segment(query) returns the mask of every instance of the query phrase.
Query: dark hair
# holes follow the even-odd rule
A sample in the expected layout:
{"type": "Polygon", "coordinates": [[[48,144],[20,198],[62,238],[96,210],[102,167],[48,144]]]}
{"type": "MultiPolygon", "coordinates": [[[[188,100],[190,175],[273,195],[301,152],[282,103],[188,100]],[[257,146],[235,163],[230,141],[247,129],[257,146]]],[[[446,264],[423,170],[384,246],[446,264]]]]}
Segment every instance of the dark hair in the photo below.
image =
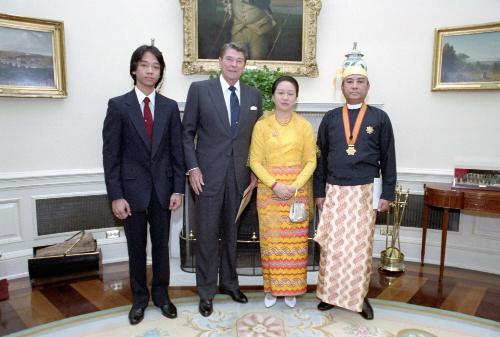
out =
{"type": "Polygon", "coordinates": [[[296,96],[298,96],[299,90],[299,86],[297,81],[294,77],[285,75],[284,76],[280,76],[279,78],[275,80],[272,86],[272,94],[274,95],[276,88],[280,82],[288,82],[292,83],[296,90],[296,96]]]}
{"type": "Polygon", "coordinates": [[[162,54],[158,48],[154,46],[146,45],[142,45],[135,50],[132,55],[130,63],[130,74],[134,81],[134,86],[136,83],[136,76],[134,73],[137,69],[138,64],[146,52],[152,53],[157,59],[160,64],[160,75],[159,79],[155,85],[155,88],[160,84],[163,78],[164,71],[165,67],[165,62],[162,54]]]}
{"type": "Polygon", "coordinates": [[[248,51],[245,45],[237,42],[231,42],[224,44],[221,48],[219,56],[222,59],[225,53],[228,49],[233,49],[239,52],[243,53],[245,62],[247,61],[248,55],[248,51]]]}

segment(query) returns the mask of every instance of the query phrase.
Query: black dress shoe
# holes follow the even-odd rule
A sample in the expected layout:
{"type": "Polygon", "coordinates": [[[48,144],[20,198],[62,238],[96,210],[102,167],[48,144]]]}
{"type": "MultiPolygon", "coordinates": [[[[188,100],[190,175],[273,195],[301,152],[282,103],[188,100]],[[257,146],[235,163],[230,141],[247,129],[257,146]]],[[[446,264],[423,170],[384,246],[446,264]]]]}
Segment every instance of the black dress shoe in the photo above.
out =
{"type": "Polygon", "coordinates": [[[200,300],[199,307],[199,311],[202,316],[207,317],[211,315],[213,311],[213,307],[212,300],[200,300]]]}
{"type": "Polygon", "coordinates": [[[364,298],[362,312],[360,312],[360,315],[367,320],[372,320],[374,317],[373,309],[369,302],[367,298],[364,298]]]}
{"type": "Polygon", "coordinates": [[[172,319],[177,317],[177,310],[174,304],[170,302],[170,303],[160,306],[161,311],[164,316],[172,319]]]}
{"type": "Polygon", "coordinates": [[[145,308],[132,308],[129,313],[128,317],[131,325],[135,325],[139,323],[143,320],[144,316],[145,308]]]}
{"type": "Polygon", "coordinates": [[[317,305],[318,310],[322,311],[326,311],[334,308],[335,306],[331,304],[321,301],[318,305],[318,307],[317,305]]]}
{"type": "Polygon", "coordinates": [[[227,290],[223,288],[219,288],[219,292],[222,294],[226,294],[230,296],[235,301],[241,303],[246,303],[249,301],[248,300],[245,294],[243,293],[238,289],[233,291],[227,290]]]}

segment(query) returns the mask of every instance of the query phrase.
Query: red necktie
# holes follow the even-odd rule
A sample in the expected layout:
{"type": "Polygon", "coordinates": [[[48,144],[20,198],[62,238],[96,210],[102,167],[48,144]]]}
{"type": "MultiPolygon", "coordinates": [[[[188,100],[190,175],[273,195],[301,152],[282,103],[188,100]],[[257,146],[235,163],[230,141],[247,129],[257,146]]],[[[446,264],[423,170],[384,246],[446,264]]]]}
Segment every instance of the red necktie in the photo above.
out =
{"type": "Polygon", "coordinates": [[[152,142],[153,126],[153,119],[151,111],[149,105],[150,100],[149,97],[145,97],[144,100],[144,119],[147,135],[150,142],[152,142]]]}

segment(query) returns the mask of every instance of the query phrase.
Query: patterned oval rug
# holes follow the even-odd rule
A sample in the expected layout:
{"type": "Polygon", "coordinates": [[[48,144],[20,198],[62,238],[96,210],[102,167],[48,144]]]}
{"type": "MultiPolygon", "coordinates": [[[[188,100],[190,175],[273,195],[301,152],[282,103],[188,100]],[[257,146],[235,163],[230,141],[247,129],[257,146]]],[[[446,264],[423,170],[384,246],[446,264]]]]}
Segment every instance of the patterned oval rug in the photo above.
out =
{"type": "Polygon", "coordinates": [[[458,313],[395,302],[374,299],[370,300],[374,309],[375,319],[371,321],[364,320],[359,314],[337,308],[323,313],[316,309],[318,301],[313,294],[307,294],[297,299],[296,308],[288,308],[280,298],[276,305],[268,309],[263,306],[263,293],[249,293],[249,303],[241,304],[231,301],[229,297],[224,295],[217,295],[214,301],[214,313],[207,319],[198,313],[198,297],[183,298],[174,300],[180,316],[176,319],[168,319],[162,316],[158,308],[151,306],[146,310],[144,321],[135,326],[130,326],[127,317],[130,306],[116,308],[71,318],[25,330],[8,336],[80,337],[181,337],[188,336],[211,337],[219,336],[258,337],[304,336],[319,337],[327,336],[344,337],[500,337],[500,322],[496,322],[458,313]]]}

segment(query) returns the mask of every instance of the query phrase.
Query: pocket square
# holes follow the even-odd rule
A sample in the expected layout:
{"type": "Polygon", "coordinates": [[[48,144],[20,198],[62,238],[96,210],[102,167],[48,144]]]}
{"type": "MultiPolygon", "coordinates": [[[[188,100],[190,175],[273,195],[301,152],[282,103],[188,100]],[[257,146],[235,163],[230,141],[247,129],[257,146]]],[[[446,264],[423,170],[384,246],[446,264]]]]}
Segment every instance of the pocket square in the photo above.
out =
{"type": "Polygon", "coordinates": [[[256,106],[252,106],[251,105],[250,110],[257,110],[257,107],[256,106]]]}

